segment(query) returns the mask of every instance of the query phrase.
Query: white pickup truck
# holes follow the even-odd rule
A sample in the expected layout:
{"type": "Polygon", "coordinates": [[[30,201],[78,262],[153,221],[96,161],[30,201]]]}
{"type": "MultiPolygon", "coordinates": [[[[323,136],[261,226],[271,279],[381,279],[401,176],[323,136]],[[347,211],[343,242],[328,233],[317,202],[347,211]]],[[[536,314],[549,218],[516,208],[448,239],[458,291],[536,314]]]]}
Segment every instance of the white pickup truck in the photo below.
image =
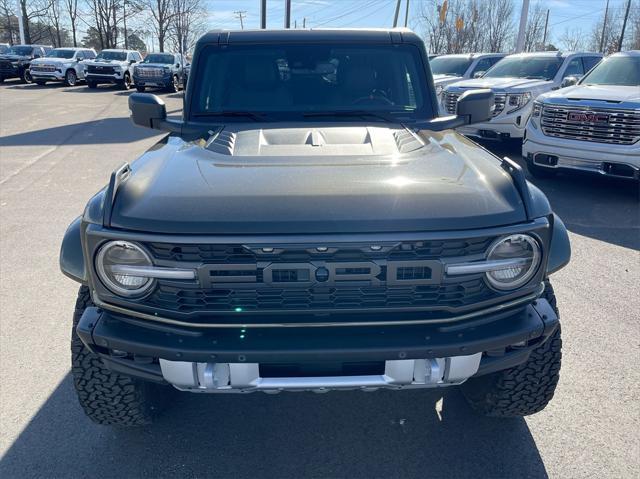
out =
{"type": "Polygon", "coordinates": [[[533,104],[533,112],[527,125],[523,150],[530,172],[537,177],[551,176],[559,170],[579,170],[605,175],[634,179],[640,179],[640,50],[613,54],[605,59],[575,85],[542,95],[533,104]]]}
{"type": "Polygon", "coordinates": [[[467,53],[465,54],[459,54],[443,55],[436,57],[429,61],[433,76],[436,93],[439,98],[445,86],[461,80],[475,78],[481,76],[500,60],[507,55],[503,53],[467,53]]]}
{"type": "Polygon", "coordinates": [[[526,123],[531,113],[533,100],[541,94],[561,88],[564,79],[570,77],[581,77],[601,60],[602,55],[595,53],[537,52],[509,55],[500,61],[484,74],[482,78],[459,81],[445,87],[441,97],[442,107],[448,114],[455,114],[458,97],[467,90],[488,88],[493,90],[495,97],[495,106],[492,119],[488,122],[475,124],[472,126],[460,128],[459,132],[471,136],[489,139],[523,138],[526,123]]]}

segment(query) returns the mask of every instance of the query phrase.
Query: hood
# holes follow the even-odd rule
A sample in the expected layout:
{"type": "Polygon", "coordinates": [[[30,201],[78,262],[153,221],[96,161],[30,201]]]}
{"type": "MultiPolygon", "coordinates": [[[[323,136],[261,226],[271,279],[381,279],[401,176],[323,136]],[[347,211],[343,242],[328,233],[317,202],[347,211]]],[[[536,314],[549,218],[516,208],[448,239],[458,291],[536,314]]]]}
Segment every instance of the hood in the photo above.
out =
{"type": "Polygon", "coordinates": [[[120,185],[112,210],[111,227],[148,232],[196,234],[249,234],[395,232],[453,230],[498,226],[526,221],[526,216],[520,196],[498,159],[455,132],[436,133],[423,131],[416,134],[401,127],[356,126],[288,128],[254,125],[227,127],[207,141],[186,142],[176,137],[167,137],[131,165],[133,173],[120,185]]]}
{"type": "Polygon", "coordinates": [[[120,65],[125,63],[129,63],[124,60],[121,61],[117,60],[86,60],[83,62],[99,65],[120,65]]]}
{"type": "Polygon", "coordinates": [[[142,68],[146,67],[163,68],[170,68],[172,64],[158,63],[142,63],[142,62],[135,65],[138,67],[142,67],[142,68]]]}
{"type": "Polygon", "coordinates": [[[490,78],[482,77],[484,78],[471,79],[460,81],[454,86],[462,88],[474,88],[479,89],[488,88],[498,90],[508,90],[529,91],[533,89],[542,89],[551,86],[554,82],[545,80],[520,78],[510,77],[490,78]]]}
{"type": "Polygon", "coordinates": [[[65,64],[73,63],[77,62],[73,59],[68,59],[52,57],[45,57],[41,58],[35,59],[30,63],[35,64],[65,64]]]}
{"type": "Polygon", "coordinates": [[[434,75],[433,77],[435,86],[443,86],[456,82],[461,81],[462,77],[450,75],[444,75],[440,74],[438,75],[434,75]]]}
{"type": "Polygon", "coordinates": [[[598,100],[617,103],[628,102],[635,102],[640,103],[640,86],[601,85],[577,85],[550,92],[540,96],[538,100],[545,100],[564,99],[577,101],[584,100],[598,100]]]}
{"type": "Polygon", "coordinates": [[[29,60],[32,58],[29,56],[17,55],[7,54],[3,54],[5,55],[0,55],[0,60],[18,61],[24,61],[29,60]]]}

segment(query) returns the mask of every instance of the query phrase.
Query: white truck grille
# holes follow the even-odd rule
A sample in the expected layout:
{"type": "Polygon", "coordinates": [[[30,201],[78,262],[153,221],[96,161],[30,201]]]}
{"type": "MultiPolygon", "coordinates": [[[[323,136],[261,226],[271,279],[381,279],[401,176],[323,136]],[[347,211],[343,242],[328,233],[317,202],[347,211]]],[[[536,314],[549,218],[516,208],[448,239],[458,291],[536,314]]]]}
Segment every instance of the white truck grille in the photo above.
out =
{"type": "Polygon", "coordinates": [[[36,72],[55,72],[57,68],[53,65],[31,65],[30,70],[36,72]]]}
{"type": "Polygon", "coordinates": [[[541,125],[543,133],[548,136],[602,143],[630,145],[636,143],[640,138],[640,110],[627,110],[600,108],[588,108],[544,105],[541,118],[541,125]]]}
{"type": "MultiPolygon", "coordinates": [[[[455,114],[457,101],[460,96],[463,92],[451,92],[445,91],[444,96],[443,103],[446,111],[450,114],[455,114]]],[[[504,110],[506,99],[506,94],[499,93],[494,95],[494,109],[491,115],[494,117],[500,114],[504,110]]]]}

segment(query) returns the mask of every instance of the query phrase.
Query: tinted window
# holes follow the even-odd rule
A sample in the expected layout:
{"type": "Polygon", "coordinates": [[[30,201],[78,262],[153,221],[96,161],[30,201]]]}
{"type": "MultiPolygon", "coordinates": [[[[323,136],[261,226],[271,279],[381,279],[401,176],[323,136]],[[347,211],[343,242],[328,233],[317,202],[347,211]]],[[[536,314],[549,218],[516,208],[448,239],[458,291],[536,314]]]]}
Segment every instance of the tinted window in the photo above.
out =
{"type": "Polygon", "coordinates": [[[474,69],[471,75],[473,75],[478,72],[485,72],[489,70],[499,59],[500,58],[496,58],[490,57],[479,60],[474,69]]]}
{"type": "Polygon", "coordinates": [[[11,47],[7,53],[10,54],[22,56],[30,56],[34,50],[32,47],[26,46],[13,46],[15,47],[11,47]]]}
{"type": "Polygon", "coordinates": [[[168,64],[172,64],[174,60],[174,56],[170,54],[163,54],[155,53],[153,54],[149,54],[143,61],[143,63],[153,63],[168,64]]]}
{"type": "Polygon", "coordinates": [[[583,84],[604,85],[613,85],[640,86],[640,57],[624,56],[607,58],[603,60],[590,72],[585,76],[581,83],[583,84]]]}
{"type": "Polygon", "coordinates": [[[125,61],[127,56],[126,53],[122,52],[110,51],[102,51],[97,55],[96,59],[99,60],[125,61]]]}
{"type": "Polygon", "coordinates": [[[90,50],[85,50],[84,53],[85,58],[88,59],[94,59],[96,56],[94,52],[90,50]]]}
{"type": "Polygon", "coordinates": [[[70,59],[74,57],[75,51],[76,50],[66,49],[55,49],[51,51],[45,56],[52,58],[57,58],[70,59]]]}
{"type": "Polygon", "coordinates": [[[515,56],[504,58],[493,66],[485,75],[485,77],[512,77],[536,79],[552,80],[557,73],[563,62],[563,58],[544,56],[539,57],[533,56],[515,56]]]}
{"type": "Polygon", "coordinates": [[[463,76],[471,64],[473,60],[465,57],[452,57],[442,56],[433,59],[430,62],[431,69],[433,74],[440,74],[456,76],[463,76]]]}
{"type": "Polygon", "coordinates": [[[587,72],[589,71],[602,60],[601,59],[600,57],[595,57],[591,56],[589,57],[583,57],[584,71],[587,72]]]}
{"type": "Polygon", "coordinates": [[[424,87],[426,83],[420,51],[411,45],[359,45],[339,46],[304,44],[282,45],[232,45],[222,48],[211,46],[202,51],[198,65],[199,79],[192,100],[192,111],[195,116],[210,116],[225,111],[251,111],[278,116],[290,116],[313,112],[359,111],[384,112],[407,119],[432,117],[424,87]]]}
{"type": "Polygon", "coordinates": [[[584,75],[584,68],[582,62],[582,60],[579,56],[570,60],[564,73],[564,77],[575,75],[584,75]]]}

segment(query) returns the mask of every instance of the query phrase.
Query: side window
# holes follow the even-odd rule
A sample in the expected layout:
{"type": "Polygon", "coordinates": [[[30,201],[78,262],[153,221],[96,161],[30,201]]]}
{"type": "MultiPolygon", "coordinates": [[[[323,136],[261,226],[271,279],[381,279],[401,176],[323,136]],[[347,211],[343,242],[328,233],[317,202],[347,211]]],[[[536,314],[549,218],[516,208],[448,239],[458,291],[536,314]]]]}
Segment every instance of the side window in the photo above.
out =
{"type": "Polygon", "coordinates": [[[569,62],[563,76],[565,78],[568,76],[576,75],[580,76],[584,75],[584,69],[581,57],[576,57],[569,61],[569,62]]]}
{"type": "Polygon", "coordinates": [[[77,51],[75,56],[76,60],[81,61],[85,59],[84,53],[81,51],[77,51]]]}
{"type": "Polygon", "coordinates": [[[86,50],[84,53],[85,58],[88,59],[94,59],[96,55],[95,54],[94,52],[90,50],[86,50]]]}
{"type": "Polygon", "coordinates": [[[472,78],[476,73],[481,72],[485,72],[494,64],[497,59],[491,58],[486,58],[479,60],[475,67],[471,73],[472,78]]]}
{"type": "Polygon", "coordinates": [[[590,56],[588,57],[583,57],[584,71],[586,73],[589,71],[600,62],[601,58],[599,57],[590,56]]]}
{"type": "Polygon", "coordinates": [[[134,52],[133,56],[135,61],[138,62],[142,61],[142,57],[141,56],[138,52],[134,52]]]}

